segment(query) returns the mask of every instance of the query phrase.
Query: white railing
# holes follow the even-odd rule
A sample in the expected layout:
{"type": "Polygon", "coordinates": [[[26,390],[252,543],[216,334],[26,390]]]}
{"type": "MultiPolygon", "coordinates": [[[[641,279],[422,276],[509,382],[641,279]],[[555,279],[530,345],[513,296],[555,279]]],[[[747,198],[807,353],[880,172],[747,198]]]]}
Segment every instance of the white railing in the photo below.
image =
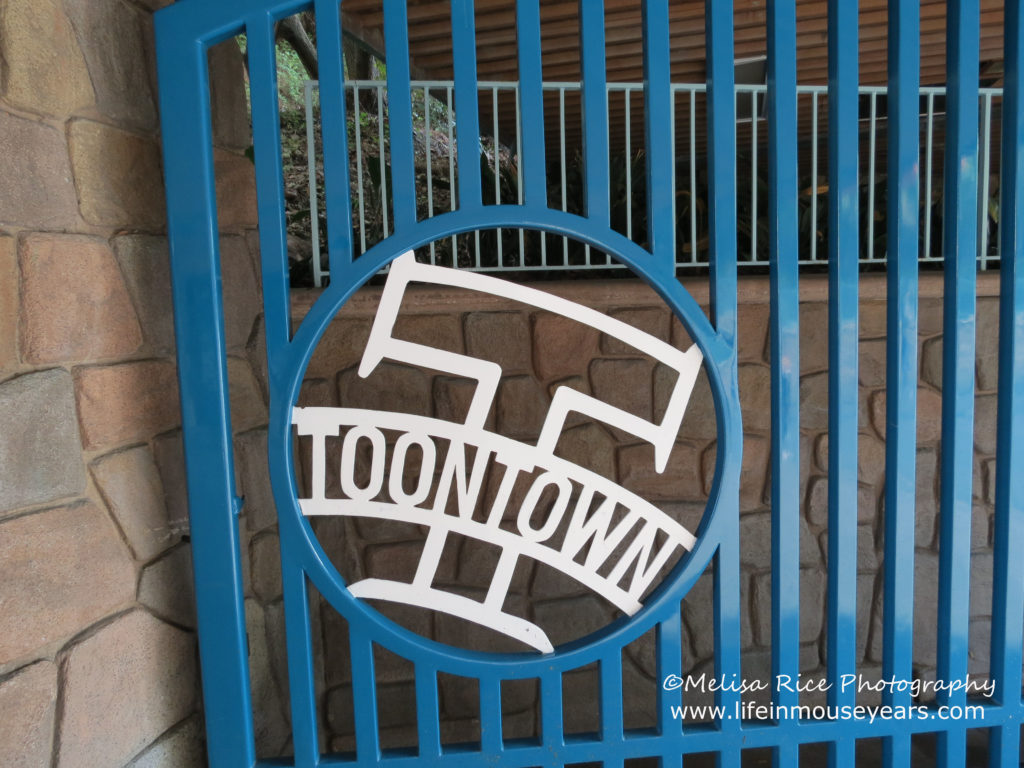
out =
{"type": "MultiPolygon", "coordinates": [[[[386,81],[346,82],[350,125],[350,166],[354,166],[353,205],[355,255],[359,255],[392,232],[387,155],[386,81]],[[373,95],[371,111],[361,103],[366,93],[373,95]]],[[[673,176],[677,267],[682,270],[708,266],[705,219],[707,202],[703,158],[705,84],[672,84],[673,176]]],[[[621,264],[565,237],[499,230],[482,237],[480,231],[429,245],[429,262],[483,271],[585,270],[621,268],[621,264]]],[[[452,81],[414,81],[412,89],[416,143],[418,211],[421,218],[456,208],[457,161],[452,81]]],[[[767,199],[758,182],[767,189],[766,123],[763,118],[765,85],[737,85],[737,221],[741,268],[767,266],[767,199]]],[[[643,87],[641,83],[608,83],[613,184],[613,228],[642,244],[646,234],[642,131],[634,130],[633,120],[642,123],[643,87]]],[[[826,264],[827,129],[827,85],[798,87],[800,194],[800,264],[826,264]]],[[[484,179],[486,202],[522,203],[521,140],[517,82],[480,82],[480,107],[490,107],[490,120],[481,109],[481,132],[492,134],[480,144],[490,177],[484,179]]],[[[861,264],[884,266],[886,87],[861,86],[861,264]]],[[[945,88],[923,87],[921,93],[920,261],[941,262],[942,161],[945,88]]],[[[579,114],[580,83],[550,81],[543,90],[556,94],[557,112],[557,142],[549,129],[547,145],[549,206],[577,211],[583,190],[566,121],[579,114]]],[[[979,269],[999,260],[999,242],[989,234],[998,218],[998,193],[993,198],[993,141],[998,138],[1001,89],[983,88],[980,92],[978,243],[979,269]]],[[[314,283],[319,286],[327,274],[321,255],[319,211],[322,196],[317,171],[317,82],[308,81],[305,90],[314,283]]]]}

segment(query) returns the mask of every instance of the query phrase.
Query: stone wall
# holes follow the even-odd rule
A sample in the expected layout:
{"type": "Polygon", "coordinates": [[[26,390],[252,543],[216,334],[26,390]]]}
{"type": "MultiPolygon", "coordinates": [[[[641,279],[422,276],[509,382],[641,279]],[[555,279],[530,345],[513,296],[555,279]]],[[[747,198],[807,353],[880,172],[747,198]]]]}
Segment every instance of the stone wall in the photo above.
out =
{"type": "MultiPolygon", "coordinates": [[[[497,299],[447,289],[411,288],[394,335],[499,362],[505,372],[488,423],[500,433],[534,442],[555,387],[568,384],[648,418],[660,415],[671,380],[665,368],[583,325],[497,299]]],[[[770,667],[770,570],[769,443],[770,431],[767,278],[750,278],[740,281],[740,382],[745,438],[741,491],[742,641],[745,677],[768,680],[770,667]]],[[[808,276],[801,283],[801,670],[806,676],[824,677],[827,526],[827,280],[808,276]]],[[[858,664],[865,676],[880,676],[883,541],[885,354],[885,282],[877,274],[861,279],[861,307],[858,522],[858,664]]],[[[381,292],[366,288],[355,296],[328,330],[310,364],[300,405],[340,405],[404,411],[448,419],[463,419],[472,385],[467,380],[388,363],[363,382],[355,372],[381,292]]],[[[665,476],[652,472],[650,447],[601,424],[579,418],[563,434],[557,453],[605,475],[650,499],[694,531],[702,513],[714,465],[715,419],[705,378],[696,387],[665,476]]],[[[941,274],[923,273],[921,280],[918,419],[915,675],[934,676],[937,597],[937,521],[941,395],[941,274]]],[[[988,669],[997,318],[996,275],[982,275],[979,283],[974,519],[972,544],[971,673],[985,675],[988,669]]],[[[424,532],[413,526],[318,519],[313,526],[344,576],[411,578],[423,546],[424,532]]],[[[517,569],[507,605],[540,624],[557,644],[608,623],[615,613],[608,604],[556,572],[539,566],[517,569]]],[[[691,341],[652,291],[634,281],[543,284],[543,288],[604,311],[684,349],[691,341]]],[[[343,621],[325,604],[320,615],[325,725],[333,749],[352,747],[353,702],[343,621]]],[[[415,741],[413,667],[388,653],[378,653],[383,744],[406,746],[415,741]]],[[[448,616],[377,604],[388,616],[416,631],[444,642],[500,650],[518,649],[500,635],[448,616]]],[[[656,709],[652,634],[629,646],[624,658],[627,726],[653,726],[656,709]]],[[[706,573],[684,602],[684,667],[698,673],[712,670],[712,576],[706,573]]],[[[482,597],[496,562],[495,555],[467,540],[446,553],[434,585],[482,597]]],[[[455,740],[479,737],[477,688],[466,680],[442,675],[440,685],[444,738],[455,740]]],[[[524,682],[503,696],[506,736],[531,736],[537,733],[537,688],[524,682]]],[[[565,701],[596,701],[597,682],[593,668],[566,676],[565,701]]],[[[595,730],[597,708],[590,704],[566,709],[568,730],[595,730]]],[[[686,285],[706,307],[707,282],[696,278],[686,285]]],[[[308,481],[308,448],[300,443],[301,486],[308,481]]],[[[310,302],[299,298],[296,320],[310,302]]]]}
{"type": "MultiPolygon", "coordinates": [[[[173,335],[153,52],[152,12],[168,0],[7,0],[0,5],[0,478],[0,764],[14,768],[118,768],[129,765],[191,768],[205,764],[173,335]]],[[[250,392],[239,399],[243,430],[266,424],[264,397],[248,359],[247,343],[259,326],[254,255],[245,236],[256,224],[251,163],[241,153],[249,143],[240,54],[227,46],[212,52],[219,178],[235,179],[222,214],[226,274],[239,291],[251,292],[246,303],[230,300],[232,373],[250,392]]]]}

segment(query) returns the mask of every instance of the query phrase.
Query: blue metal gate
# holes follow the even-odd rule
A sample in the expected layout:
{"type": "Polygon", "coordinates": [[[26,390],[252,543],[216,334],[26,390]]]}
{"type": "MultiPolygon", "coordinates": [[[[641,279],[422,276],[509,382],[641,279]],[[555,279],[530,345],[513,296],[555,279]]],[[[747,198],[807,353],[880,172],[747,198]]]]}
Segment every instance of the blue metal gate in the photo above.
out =
{"type": "MultiPolygon", "coordinates": [[[[690,753],[715,753],[720,766],[739,766],[745,749],[771,748],[777,766],[797,765],[801,744],[828,743],[830,766],[853,766],[857,739],[883,738],[885,766],[909,766],[912,734],[937,732],[940,765],[965,765],[967,725],[938,717],[937,706],[966,704],[965,692],[944,693],[926,715],[912,719],[786,719],[752,722],[726,715],[707,725],[686,726],[672,714],[684,697],[678,688],[659,686],[655,730],[631,733],[623,728],[622,648],[654,627],[659,679],[681,674],[681,600],[709,563],[714,571],[715,677],[740,680],[739,483],[742,436],[737,378],[737,313],[733,4],[709,0],[706,10],[711,317],[706,316],[675,275],[671,177],[669,1],[645,0],[642,5],[648,206],[648,250],[612,230],[609,223],[609,162],[603,2],[580,0],[586,213],[578,216],[548,208],[545,173],[539,0],[516,3],[524,200],[518,205],[483,205],[476,142],[459,141],[458,209],[423,220],[416,219],[412,120],[408,99],[392,98],[389,117],[394,234],[353,259],[339,0],[181,0],[157,14],[158,57],[178,349],[209,756],[216,768],[255,765],[238,529],[220,279],[206,54],[209,47],[241,32],[247,35],[270,392],[269,466],[279,516],[294,760],[266,765],[551,766],[593,761],[610,767],[645,758],[680,767],[690,753]],[[571,236],[621,260],[655,288],[681,320],[701,351],[712,385],[718,422],[718,453],[712,491],[696,544],[634,615],[548,654],[491,654],[452,649],[396,626],[353,596],[326,557],[299,506],[292,456],[293,409],[312,350],[337,311],[364,282],[404,252],[448,235],[496,227],[533,229],[571,236]],[[298,329],[291,329],[274,44],[274,22],[304,9],[316,10],[331,282],[298,329]],[[348,620],[355,695],[356,754],[329,757],[320,753],[308,594],[311,585],[348,620]],[[376,643],[415,664],[418,750],[386,755],[379,746],[373,654],[376,643]],[[474,678],[480,688],[480,742],[452,751],[440,743],[438,673],[474,678]],[[596,661],[599,671],[600,732],[568,739],[563,732],[562,674],[596,661]],[[535,743],[509,744],[502,737],[501,684],[514,678],[540,681],[540,737],[535,743]]],[[[973,432],[979,3],[950,0],[945,195],[945,286],[938,671],[944,680],[966,677],[973,432]]],[[[912,679],[917,347],[917,263],[919,6],[911,0],[889,0],[888,388],[886,426],[884,678],[912,679]]],[[[829,330],[828,676],[833,682],[856,671],[858,364],[858,164],[858,16],[857,2],[829,0],[829,171],[830,183],[829,330]]],[[[1020,748],[1024,561],[1013,547],[1024,542],[1024,230],[1024,129],[1020,2],[1009,0],[1005,10],[1005,98],[1003,106],[999,400],[991,660],[996,693],[984,707],[991,766],[1018,765],[1020,748]]],[[[796,73],[795,0],[768,1],[768,115],[770,136],[771,346],[772,675],[799,674],[799,385],[796,73]]],[[[458,136],[479,137],[473,1],[451,0],[458,136]]],[[[407,8],[403,0],[383,0],[389,93],[410,92],[407,8]]],[[[715,695],[727,713],[736,711],[741,693],[727,686],[715,695]]],[[[831,687],[830,706],[854,706],[853,692],[831,687]]],[[[910,706],[910,692],[889,691],[885,704],[910,706]]],[[[773,704],[796,706],[796,694],[775,689],[773,704]]]]}

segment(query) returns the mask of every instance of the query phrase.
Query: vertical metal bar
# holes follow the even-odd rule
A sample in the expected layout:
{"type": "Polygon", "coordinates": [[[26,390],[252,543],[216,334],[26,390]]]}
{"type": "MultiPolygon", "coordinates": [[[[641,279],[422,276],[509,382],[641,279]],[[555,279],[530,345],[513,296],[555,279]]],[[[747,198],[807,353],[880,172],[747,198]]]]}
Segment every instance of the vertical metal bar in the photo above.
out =
{"type": "Polygon", "coordinates": [[[979,251],[980,265],[982,269],[986,269],[988,264],[988,223],[989,181],[991,161],[991,131],[992,109],[992,92],[986,92],[983,97],[983,120],[981,134],[981,191],[978,208],[979,212],[978,216],[979,238],[980,242],[979,251]]]}
{"type": "MultiPolygon", "coordinates": [[[[943,236],[944,286],[942,435],[942,463],[940,509],[939,610],[936,678],[950,680],[966,678],[968,667],[969,577],[972,502],[975,352],[975,306],[977,239],[978,94],[980,27],[978,0],[950,0],[947,9],[947,77],[943,236]]],[[[966,763],[966,733],[963,728],[939,732],[938,764],[943,768],[966,763]]],[[[967,700],[964,691],[939,695],[938,702],[955,706],[967,700]]]]}
{"type": "Polygon", "coordinates": [[[751,251],[750,258],[752,262],[757,262],[757,226],[758,222],[757,201],[757,166],[758,162],[757,127],[757,91],[751,90],[751,111],[752,115],[751,126],[751,251]]]}
{"type": "MultiPolygon", "coordinates": [[[[449,199],[451,212],[456,210],[456,173],[453,128],[454,124],[453,105],[453,89],[450,85],[446,90],[447,121],[449,172],[449,199]]],[[[451,238],[452,248],[452,267],[458,267],[457,239],[454,233],[451,238]]]]}
{"type": "MultiPolygon", "coordinates": [[[[492,99],[492,120],[494,163],[494,183],[495,205],[501,205],[500,170],[499,112],[498,87],[492,87],[491,95],[492,99]]],[[[501,232],[501,228],[496,228],[497,246],[497,266],[504,266],[501,232]]]]}
{"type": "Polygon", "coordinates": [[[539,0],[520,0],[516,4],[516,28],[519,64],[519,91],[522,108],[518,116],[521,135],[523,139],[520,165],[525,187],[525,202],[528,207],[546,207],[547,201],[545,153],[543,81],[539,0]],[[529,115],[528,119],[522,116],[529,115]]]}
{"type": "Polygon", "coordinates": [[[610,201],[608,131],[608,102],[606,82],[605,57],[604,0],[579,0],[581,58],[582,62],[581,107],[582,116],[585,198],[585,215],[597,223],[608,225],[610,201]]]}
{"type": "Polygon", "coordinates": [[[658,266],[668,271],[674,270],[674,245],[673,192],[670,162],[672,155],[671,144],[673,137],[663,129],[670,124],[670,109],[672,102],[668,4],[667,0],[643,0],[644,104],[646,170],[647,174],[646,197],[648,244],[658,266]]]}
{"type": "Polygon", "coordinates": [[[451,0],[451,19],[453,42],[453,64],[455,76],[455,90],[457,133],[458,170],[459,176],[458,193],[459,207],[464,210],[481,206],[480,132],[479,128],[474,0],[451,0]]]}
{"type": "MultiPolygon", "coordinates": [[[[800,487],[799,236],[797,135],[796,11],[795,0],[774,0],[768,5],[767,28],[768,61],[767,94],[769,184],[768,219],[769,227],[772,450],[771,455],[772,563],[772,680],[786,674],[793,680],[799,674],[800,548],[800,487]]],[[[798,763],[798,751],[785,739],[773,752],[774,765],[780,768],[798,763]]],[[[786,708],[798,704],[798,695],[779,686],[773,686],[773,703],[786,708]]]]}
{"type": "Polygon", "coordinates": [[[287,232],[285,216],[284,189],[274,34],[274,20],[261,13],[247,23],[247,53],[250,73],[258,87],[251,89],[251,106],[260,236],[261,259],[263,263],[265,318],[268,350],[282,349],[290,339],[290,300],[288,279],[287,232]]]}
{"type": "Polygon", "coordinates": [[[399,232],[414,224],[417,218],[416,204],[415,168],[412,121],[408,29],[406,3],[383,3],[384,28],[387,63],[388,115],[394,220],[394,231],[399,232]]]}
{"type": "MultiPolygon", "coordinates": [[[[567,185],[565,119],[565,90],[564,86],[559,86],[559,119],[560,143],[561,198],[562,211],[567,212],[567,185]]],[[[568,267],[568,238],[563,235],[563,265],[568,267]]]]}
{"type": "Polygon", "coordinates": [[[501,680],[496,677],[486,676],[479,679],[480,724],[481,734],[481,748],[483,752],[493,754],[501,752],[503,748],[501,698],[501,680]]]}
{"type": "Polygon", "coordinates": [[[562,679],[560,671],[550,671],[540,676],[540,702],[541,736],[542,744],[548,749],[554,749],[564,744],[562,679]]]}
{"type": "Polygon", "coordinates": [[[429,664],[416,664],[415,677],[416,704],[419,753],[421,757],[439,757],[441,753],[440,730],[440,717],[437,676],[437,670],[429,664]]]}
{"type": "Polygon", "coordinates": [[[673,230],[673,249],[671,255],[673,270],[678,260],[675,248],[675,227],[678,219],[677,202],[676,142],[676,91],[669,83],[670,126],[669,130],[670,140],[670,165],[671,171],[670,175],[671,207],[673,230]]]}
{"type": "Polygon", "coordinates": [[[385,144],[384,127],[385,123],[383,111],[384,92],[382,86],[376,85],[378,128],[378,166],[381,183],[380,190],[380,200],[382,211],[382,239],[389,236],[389,198],[387,176],[388,165],[385,160],[385,144]]]}
{"type": "Polygon", "coordinates": [[[818,121],[818,90],[812,92],[812,158],[811,163],[812,167],[811,214],[811,231],[810,258],[812,262],[817,260],[817,223],[818,177],[818,146],[819,142],[818,121]]]}
{"type": "Polygon", "coordinates": [[[344,266],[353,261],[353,249],[351,223],[351,195],[349,181],[349,151],[347,137],[339,0],[316,0],[317,35],[321,128],[321,136],[331,138],[322,141],[325,184],[325,208],[327,224],[327,248],[330,265],[339,265],[333,272],[338,275],[344,266]]]}
{"type": "MultiPolygon", "coordinates": [[[[434,214],[434,201],[432,171],[432,130],[430,110],[430,91],[429,86],[423,86],[424,121],[425,147],[425,159],[427,183],[427,212],[428,218],[432,218],[434,214]]],[[[431,264],[436,264],[436,242],[430,241],[430,258],[431,264]]]]}
{"type": "Polygon", "coordinates": [[[372,640],[365,634],[365,630],[356,623],[349,623],[350,654],[353,692],[358,691],[359,700],[354,709],[354,721],[356,741],[356,753],[359,764],[370,765],[377,764],[381,756],[378,726],[378,709],[374,668],[375,664],[372,640]]]}
{"type": "MultiPolygon", "coordinates": [[[[829,204],[829,349],[828,600],[828,673],[832,688],[827,692],[830,706],[852,705],[855,691],[836,684],[846,675],[855,673],[856,657],[858,380],[858,273],[859,264],[858,107],[858,3],[854,0],[828,0],[829,204]]],[[[847,736],[829,744],[829,766],[854,766],[853,742],[847,736]]]]}
{"type": "MultiPolygon", "coordinates": [[[[516,158],[517,180],[517,202],[521,207],[524,203],[524,186],[522,156],[522,129],[520,93],[518,86],[514,91],[515,102],[516,158]]],[[[525,237],[523,228],[519,228],[518,232],[519,242],[519,251],[518,266],[525,267],[525,237]]]]}
{"type": "MultiPolygon", "coordinates": [[[[919,4],[916,0],[889,0],[887,162],[888,166],[887,213],[886,469],[884,532],[883,678],[897,680],[912,679],[916,473],[916,434],[919,184],[919,4]]],[[[887,768],[909,765],[911,758],[911,733],[903,732],[883,739],[883,765],[887,768]]],[[[907,708],[912,702],[908,691],[886,689],[883,700],[890,706],[907,708]]]]}
{"type": "Polygon", "coordinates": [[[873,90],[870,94],[869,151],[868,213],[867,232],[867,258],[870,262],[874,259],[875,199],[876,138],[877,134],[877,93],[873,90]]]}
{"type": "Polygon", "coordinates": [[[356,154],[357,176],[357,194],[359,214],[360,244],[360,253],[364,253],[367,249],[366,238],[366,223],[363,172],[363,153],[361,133],[361,115],[359,86],[355,86],[353,90],[356,154]]]}
{"type": "Polygon", "coordinates": [[[934,93],[929,91],[927,98],[926,160],[925,165],[926,170],[925,181],[925,209],[924,258],[928,259],[932,257],[931,242],[931,227],[933,156],[934,119],[934,93]]]}
{"type": "Polygon", "coordinates": [[[161,13],[156,23],[157,64],[159,69],[164,161],[179,376],[190,506],[204,511],[191,522],[196,604],[209,763],[232,768],[248,768],[255,761],[240,555],[233,480],[224,335],[219,278],[218,242],[212,148],[207,50],[176,23],[175,7],[161,13]]]}
{"type": "MultiPolygon", "coordinates": [[[[995,683],[994,699],[1005,707],[1020,706],[1024,609],[1024,558],[1020,557],[1019,544],[1024,538],[1024,474],[1020,470],[1024,445],[1024,241],[1024,113],[1024,77],[1021,47],[1024,36],[1024,19],[1019,0],[1010,0],[1005,6],[1005,84],[1002,104],[1001,205],[999,225],[1001,230],[999,362],[994,551],[991,676],[995,683]]],[[[1009,768],[1020,761],[1020,719],[1014,719],[990,731],[990,767],[1009,768]]]]}
{"type": "Polygon", "coordinates": [[[631,100],[632,90],[627,88],[624,92],[625,134],[625,161],[626,183],[626,236],[630,241],[633,237],[632,202],[632,147],[631,124],[631,100]]]}
{"type": "MultiPolygon", "coordinates": [[[[737,295],[736,254],[736,118],[733,31],[733,3],[728,0],[705,4],[707,68],[708,153],[711,317],[720,340],[734,353],[719,365],[719,372],[736,394],[737,362],[735,351],[737,295]]],[[[716,467],[722,467],[718,514],[721,521],[721,543],[714,559],[715,676],[724,679],[740,679],[740,607],[738,498],[740,449],[742,440],[741,415],[735,407],[726,411],[718,443],[716,467]]],[[[716,724],[725,733],[732,733],[733,737],[724,740],[718,768],[739,768],[741,757],[738,719],[724,719],[716,724]]],[[[733,690],[716,692],[716,703],[731,712],[739,703],[739,693],[733,690]]]]}
{"type": "Polygon", "coordinates": [[[301,567],[287,554],[302,546],[295,540],[291,526],[281,526],[282,580],[284,603],[289,694],[293,747],[295,751],[295,765],[304,768],[316,766],[319,760],[319,747],[317,727],[317,714],[308,588],[306,577],[301,567]]]}
{"type": "Polygon", "coordinates": [[[321,263],[321,257],[319,237],[319,206],[316,167],[316,155],[314,121],[312,94],[314,82],[307,79],[304,84],[304,102],[305,106],[308,185],[310,204],[311,243],[313,254],[313,275],[315,287],[321,287],[324,273],[321,263]]]}
{"type": "Polygon", "coordinates": [[[690,130],[689,141],[689,152],[690,200],[691,256],[691,263],[698,263],[697,210],[696,158],[696,89],[690,88],[690,113],[689,126],[690,130]]]}
{"type": "Polygon", "coordinates": [[[660,735],[678,734],[682,727],[682,720],[673,716],[673,707],[680,707],[682,703],[682,691],[678,687],[673,690],[667,690],[663,682],[671,676],[682,677],[682,654],[681,609],[677,609],[657,625],[656,643],[657,655],[657,673],[659,705],[658,710],[658,730],[660,735]]]}
{"type": "Polygon", "coordinates": [[[599,662],[601,727],[600,731],[602,740],[605,744],[619,742],[623,737],[622,661],[620,648],[612,648],[610,652],[602,657],[599,662]]]}

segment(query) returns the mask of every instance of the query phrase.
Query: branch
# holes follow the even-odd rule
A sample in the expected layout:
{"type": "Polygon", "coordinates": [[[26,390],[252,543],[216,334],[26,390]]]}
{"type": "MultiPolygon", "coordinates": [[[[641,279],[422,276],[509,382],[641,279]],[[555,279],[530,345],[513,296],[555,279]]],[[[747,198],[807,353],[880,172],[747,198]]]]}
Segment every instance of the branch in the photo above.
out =
{"type": "Polygon", "coordinates": [[[318,79],[318,58],[315,46],[310,39],[302,24],[299,16],[289,16],[278,23],[276,36],[288,43],[296,53],[311,79],[318,79]]]}

